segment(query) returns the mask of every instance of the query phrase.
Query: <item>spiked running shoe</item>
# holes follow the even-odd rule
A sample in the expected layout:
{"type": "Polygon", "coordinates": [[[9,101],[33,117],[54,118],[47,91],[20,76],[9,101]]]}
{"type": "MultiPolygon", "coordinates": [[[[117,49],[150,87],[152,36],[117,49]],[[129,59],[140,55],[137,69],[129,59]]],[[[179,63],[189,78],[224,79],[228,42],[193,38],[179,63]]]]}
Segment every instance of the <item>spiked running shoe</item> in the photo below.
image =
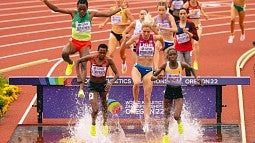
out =
{"type": "Polygon", "coordinates": [[[233,43],[234,37],[232,34],[230,37],[229,35],[228,43],[233,43]]]}
{"type": "Polygon", "coordinates": [[[196,61],[194,61],[193,66],[194,69],[197,70],[198,70],[198,62],[196,61]]]}
{"type": "Polygon", "coordinates": [[[241,34],[240,39],[240,41],[244,41],[245,39],[245,34],[241,34]]]}
{"type": "Polygon", "coordinates": [[[90,135],[92,136],[96,136],[96,125],[91,125],[90,130],[90,135]]]}
{"type": "Polygon", "coordinates": [[[180,121],[178,124],[178,132],[181,136],[184,132],[184,127],[182,122],[180,121]]]}
{"type": "Polygon", "coordinates": [[[167,134],[163,136],[163,143],[169,143],[169,136],[167,134]]]}
{"type": "Polygon", "coordinates": [[[67,77],[68,76],[71,75],[73,66],[74,66],[74,60],[72,64],[69,64],[67,65],[65,73],[67,77]]]}
{"type": "Polygon", "coordinates": [[[81,98],[85,98],[85,95],[83,90],[81,88],[78,93],[78,97],[81,98]]]}
{"type": "Polygon", "coordinates": [[[107,136],[109,132],[108,130],[109,130],[108,126],[106,125],[104,126],[103,127],[103,135],[107,136]]]}

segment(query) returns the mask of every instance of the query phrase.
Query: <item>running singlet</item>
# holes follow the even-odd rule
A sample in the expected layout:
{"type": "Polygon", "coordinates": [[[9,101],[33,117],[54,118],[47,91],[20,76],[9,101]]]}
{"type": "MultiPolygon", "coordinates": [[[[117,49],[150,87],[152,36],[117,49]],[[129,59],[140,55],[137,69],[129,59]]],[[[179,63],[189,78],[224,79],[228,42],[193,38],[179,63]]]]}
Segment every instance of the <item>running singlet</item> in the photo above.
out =
{"type": "MultiPolygon", "coordinates": [[[[169,22],[169,14],[165,14],[167,15],[163,18],[165,19],[161,19],[158,14],[158,17],[157,15],[156,22],[158,27],[162,27],[171,28],[171,26],[169,22]]],[[[169,31],[164,30],[160,30],[160,32],[164,34],[169,33],[169,31]]]]}
{"type": "MultiPolygon", "coordinates": [[[[192,43],[191,38],[188,34],[184,32],[182,27],[180,27],[180,22],[178,22],[176,23],[177,27],[177,31],[175,35],[175,49],[178,51],[192,51],[193,47],[192,49],[192,43]]],[[[193,34],[193,37],[192,38],[197,41],[198,41],[198,37],[196,31],[194,23],[192,22],[187,21],[186,24],[185,28],[189,29],[190,30],[187,30],[193,34]]]]}
{"type": "MultiPolygon", "coordinates": [[[[111,22],[112,24],[121,23],[127,23],[128,22],[128,18],[125,12],[125,10],[121,10],[121,11],[112,16],[111,17],[111,22]]],[[[110,9],[114,10],[118,8],[117,7],[113,7],[110,9]]]]}
{"type": "Polygon", "coordinates": [[[78,11],[77,12],[76,10],[75,15],[72,21],[72,38],[73,38],[80,41],[90,41],[91,39],[91,29],[92,25],[91,24],[89,12],[86,13],[84,17],[81,18],[78,11]]]}
{"type": "Polygon", "coordinates": [[[136,45],[136,53],[138,57],[153,57],[155,52],[155,45],[153,37],[153,36],[151,33],[148,40],[143,39],[142,35],[140,33],[139,39],[136,45]]]}
{"type": "Polygon", "coordinates": [[[136,35],[140,33],[141,33],[142,29],[142,23],[139,21],[141,20],[137,20],[135,21],[136,23],[134,31],[134,35],[136,35]]]}
{"type": "Polygon", "coordinates": [[[171,69],[169,65],[169,61],[167,61],[166,68],[165,67],[166,79],[166,83],[167,85],[176,86],[181,86],[182,82],[182,69],[181,64],[178,60],[178,67],[175,69],[171,69]]]}
{"type": "Polygon", "coordinates": [[[188,1],[189,5],[187,9],[187,10],[190,15],[188,18],[191,19],[199,19],[201,14],[201,8],[198,2],[197,1],[197,5],[195,6],[191,6],[190,1],[189,2],[188,1]]]}
{"type": "Polygon", "coordinates": [[[99,78],[106,77],[108,66],[109,68],[109,64],[106,58],[104,60],[102,63],[103,64],[98,65],[100,64],[97,64],[96,60],[98,59],[98,55],[97,55],[95,56],[94,57],[94,58],[90,60],[91,64],[91,67],[90,72],[91,76],[99,78]]]}

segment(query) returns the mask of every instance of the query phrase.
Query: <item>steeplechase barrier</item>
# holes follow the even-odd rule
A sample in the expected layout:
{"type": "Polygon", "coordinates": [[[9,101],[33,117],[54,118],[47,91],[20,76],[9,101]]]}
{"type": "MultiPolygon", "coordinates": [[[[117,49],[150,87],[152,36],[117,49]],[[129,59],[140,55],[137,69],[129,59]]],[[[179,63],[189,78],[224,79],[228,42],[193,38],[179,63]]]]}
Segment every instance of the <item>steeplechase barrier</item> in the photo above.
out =
{"type": "MultiPolygon", "coordinates": [[[[86,96],[84,99],[77,98],[77,95],[79,88],[76,77],[67,77],[63,76],[53,77],[36,77],[32,76],[22,77],[14,76],[9,78],[9,84],[14,85],[29,85],[36,86],[37,94],[37,103],[38,123],[42,123],[44,118],[72,118],[78,111],[80,104],[77,104],[77,100],[80,103],[88,104],[88,94],[86,85],[84,88],[86,96]]],[[[222,88],[227,85],[250,85],[250,77],[221,76],[219,77],[198,77],[204,82],[204,86],[200,86],[193,77],[183,77],[183,91],[185,102],[185,106],[190,113],[191,116],[195,118],[216,119],[217,123],[221,123],[222,103],[222,88]]],[[[132,105],[133,98],[132,93],[132,81],[131,77],[120,77],[115,83],[110,90],[109,94],[109,98],[117,100],[122,104],[123,110],[118,114],[119,118],[139,118],[143,117],[143,87],[140,85],[139,106],[136,114],[131,114],[130,109],[132,105]]],[[[159,118],[159,119],[163,117],[163,98],[165,86],[165,80],[156,80],[154,84],[151,97],[151,118],[159,118]]],[[[88,83],[88,79],[84,82],[88,83]]],[[[110,78],[106,79],[110,81],[110,78]]]]}

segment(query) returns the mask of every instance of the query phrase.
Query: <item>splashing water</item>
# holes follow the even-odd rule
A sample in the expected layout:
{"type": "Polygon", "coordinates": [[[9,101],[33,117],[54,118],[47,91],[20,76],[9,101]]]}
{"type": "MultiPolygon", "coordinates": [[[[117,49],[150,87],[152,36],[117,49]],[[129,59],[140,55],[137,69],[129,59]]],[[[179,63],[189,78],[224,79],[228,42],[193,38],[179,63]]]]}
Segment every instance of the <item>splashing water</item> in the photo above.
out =
{"type": "Polygon", "coordinates": [[[90,133],[90,127],[92,122],[91,115],[91,108],[89,105],[81,103],[82,102],[77,101],[77,105],[79,105],[84,104],[78,108],[78,114],[76,115],[71,115],[75,117],[72,117],[78,119],[74,125],[71,124],[71,120],[70,123],[67,128],[69,132],[69,135],[58,142],[63,143],[112,143],[118,143],[124,140],[125,138],[125,134],[119,122],[119,118],[117,114],[112,116],[113,121],[113,125],[109,126],[109,135],[107,136],[103,135],[102,131],[103,123],[102,124],[103,119],[102,112],[100,111],[97,118],[96,123],[96,128],[97,132],[96,136],[91,136],[90,133]]]}
{"type": "Polygon", "coordinates": [[[198,143],[203,142],[203,134],[204,128],[203,130],[202,126],[197,119],[192,118],[190,113],[185,105],[184,106],[182,111],[181,118],[183,123],[184,129],[184,133],[183,135],[179,135],[178,132],[178,126],[176,121],[174,120],[170,121],[169,130],[170,137],[171,143],[198,143]]]}

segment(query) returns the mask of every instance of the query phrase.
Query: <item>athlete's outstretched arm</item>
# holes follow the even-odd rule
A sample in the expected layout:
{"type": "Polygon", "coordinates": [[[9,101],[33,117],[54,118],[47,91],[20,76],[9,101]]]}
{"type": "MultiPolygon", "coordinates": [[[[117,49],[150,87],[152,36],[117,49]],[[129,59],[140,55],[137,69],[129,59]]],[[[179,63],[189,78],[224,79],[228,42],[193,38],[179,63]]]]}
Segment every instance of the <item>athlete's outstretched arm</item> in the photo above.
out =
{"type": "Polygon", "coordinates": [[[76,10],[67,9],[63,9],[59,8],[47,0],[42,0],[40,1],[44,2],[45,5],[53,11],[56,12],[67,14],[72,14],[70,15],[74,14],[74,11],[76,10]]]}

